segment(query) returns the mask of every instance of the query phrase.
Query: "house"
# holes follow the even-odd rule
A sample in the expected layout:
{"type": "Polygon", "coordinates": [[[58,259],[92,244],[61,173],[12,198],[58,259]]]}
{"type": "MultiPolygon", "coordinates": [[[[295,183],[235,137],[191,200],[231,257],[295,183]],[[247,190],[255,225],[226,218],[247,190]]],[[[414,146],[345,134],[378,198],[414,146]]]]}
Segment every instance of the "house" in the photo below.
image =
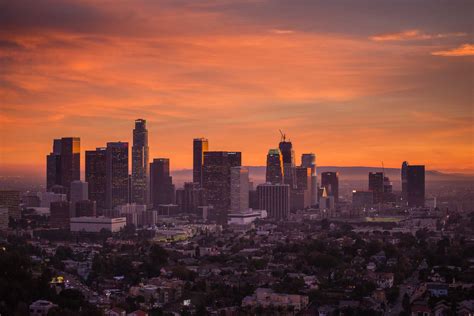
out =
{"type": "Polygon", "coordinates": [[[148,313],[144,311],[140,310],[136,310],[136,311],[130,313],[126,316],[148,316],[148,313]]]}
{"type": "Polygon", "coordinates": [[[126,316],[126,311],[124,309],[117,307],[115,307],[111,309],[105,311],[104,315],[107,316],[126,316]]]}
{"type": "Polygon", "coordinates": [[[432,315],[431,309],[426,301],[423,301],[419,300],[421,301],[416,301],[412,303],[411,310],[411,316],[432,316],[433,314],[432,315]]]}
{"type": "Polygon", "coordinates": [[[43,300],[38,300],[34,302],[29,306],[29,308],[30,316],[46,316],[49,312],[49,310],[55,307],[57,307],[58,306],[49,301],[43,300]]]}
{"type": "Polygon", "coordinates": [[[428,284],[427,285],[427,290],[430,294],[431,296],[438,297],[447,296],[448,294],[448,286],[447,284],[439,283],[430,283],[428,284]]]}

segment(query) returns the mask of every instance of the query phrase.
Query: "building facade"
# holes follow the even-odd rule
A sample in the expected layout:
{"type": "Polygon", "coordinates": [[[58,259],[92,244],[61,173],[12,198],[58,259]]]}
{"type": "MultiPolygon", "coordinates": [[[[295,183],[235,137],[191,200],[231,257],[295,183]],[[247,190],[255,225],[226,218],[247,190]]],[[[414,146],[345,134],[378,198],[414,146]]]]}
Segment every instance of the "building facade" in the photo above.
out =
{"type": "Polygon", "coordinates": [[[135,122],[135,127],[133,131],[132,160],[131,194],[131,201],[140,204],[148,204],[149,197],[148,178],[149,158],[148,135],[148,131],[146,127],[146,120],[142,119],[137,119],[135,122]]]}
{"type": "Polygon", "coordinates": [[[111,209],[118,205],[125,204],[128,202],[128,184],[129,180],[128,167],[128,142],[108,142],[106,150],[106,208],[111,209]]]}
{"type": "Polygon", "coordinates": [[[195,138],[193,141],[193,182],[198,183],[201,187],[202,185],[202,173],[204,158],[204,152],[208,151],[208,140],[205,138],[195,138]]]}
{"type": "Polygon", "coordinates": [[[96,202],[96,205],[99,210],[106,209],[106,198],[107,176],[107,152],[106,148],[96,148],[96,150],[86,151],[85,154],[85,179],[88,184],[89,199],[96,202]]]}
{"type": "Polygon", "coordinates": [[[231,167],[231,206],[230,208],[232,212],[244,212],[248,211],[249,207],[249,169],[241,166],[231,167]]]}
{"type": "Polygon", "coordinates": [[[333,196],[334,198],[334,202],[338,204],[339,198],[339,174],[336,172],[323,172],[321,175],[321,188],[325,188],[328,196],[333,196]]]}
{"type": "Polygon", "coordinates": [[[281,153],[279,149],[270,149],[267,155],[266,168],[266,182],[274,184],[283,184],[283,161],[281,153]]]}
{"type": "Polygon", "coordinates": [[[150,165],[150,182],[151,202],[156,210],[160,204],[170,204],[175,202],[174,193],[174,186],[172,182],[172,178],[170,175],[170,160],[167,158],[156,158],[150,165]]]}
{"type": "Polygon", "coordinates": [[[290,189],[289,185],[285,184],[272,184],[266,183],[266,184],[257,185],[258,206],[260,210],[266,210],[269,218],[280,220],[288,218],[289,213],[290,209],[290,189]]]}

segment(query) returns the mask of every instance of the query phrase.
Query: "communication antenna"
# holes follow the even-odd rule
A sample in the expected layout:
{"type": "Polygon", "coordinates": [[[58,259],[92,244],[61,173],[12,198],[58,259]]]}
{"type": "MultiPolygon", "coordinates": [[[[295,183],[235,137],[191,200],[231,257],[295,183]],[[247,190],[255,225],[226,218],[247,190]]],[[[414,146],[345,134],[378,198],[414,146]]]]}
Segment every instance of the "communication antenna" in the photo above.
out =
{"type": "Polygon", "coordinates": [[[282,142],[286,141],[286,137],[285,132],[284,134],[280,128],[279,131],[281,135],[281,141],[284,141],[282,142]]]}

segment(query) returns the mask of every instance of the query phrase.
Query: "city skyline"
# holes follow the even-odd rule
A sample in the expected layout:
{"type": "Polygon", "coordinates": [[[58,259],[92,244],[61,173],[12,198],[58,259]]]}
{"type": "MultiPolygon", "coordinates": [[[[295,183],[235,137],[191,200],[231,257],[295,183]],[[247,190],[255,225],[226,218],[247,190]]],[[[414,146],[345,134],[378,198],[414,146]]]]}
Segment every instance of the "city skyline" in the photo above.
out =
{"type": "Polygon", "coordinates": [[[177,2],[123,2],[112,7],[103,2],[78,1],[66,2],[51,0],[44,2],[22,0],[5,3],[0,14],[0,59],[2,67],[0,122],[1,146],[0,164],[3,172],[25,168],[44,170],[44,155],[50,152],[50,139],[66,136],[81,136],[81,148],[91,149],[102,146],[107,142],[121,140],[131,144],[130,121],[139,117],[146,117],[149,136],[150,157],[170,157],[175,169],[191,168],[193,159],[189,152],[191,138],[206,136],[214,149],[243,151],[243,165],[265,165],[266,149],[274,147],[279,138],[278,129],[285,131],[296,145],[295,153],[316,152],[319,165],[352,166],[379,166],[382,160],[387,167],[399,167],[401,161],[424,162],[433,170],[473,173],[472,79],[474,51],[472,40],[472,2],[459,0],[447,2],[418,1],[402,2],[367,1],[362,4],[350,1],[312,2],[273,1],[177,2]]]}

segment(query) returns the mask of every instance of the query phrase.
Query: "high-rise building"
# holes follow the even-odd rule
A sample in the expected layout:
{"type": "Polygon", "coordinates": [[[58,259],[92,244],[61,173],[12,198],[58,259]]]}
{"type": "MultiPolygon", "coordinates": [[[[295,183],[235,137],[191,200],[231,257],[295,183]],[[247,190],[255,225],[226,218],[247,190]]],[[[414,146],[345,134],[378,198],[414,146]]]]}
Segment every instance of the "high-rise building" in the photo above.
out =
{"type": "Polygon", "coordinates": [[[425,165],[407,165],[407,196],[408,206],[413,207],[423,207],[425,202],[425,165]]]}
{"type": "Polygon", "coordinates": [[[96,206],[101,211],[98,213],[102,214],[102,210],[106,208],[106,195],[107,173],[107,152],[106,148],[96,148],[96,150],[86,151],[85,154],[85,179],[88,184],[89,199],[96,202],[96,206]]]}
{"type": "Polygon", "coordinates": [[[53,150],[47,157],[47,172],[46,177],[47,181],[46,188],[49,192],[54,185],[60,185],[61,181],[61,139],[54,139],[53,144],[53,150]]]}
{"type": "Polygon", "coordinates": [[[208,140],[205,138],[195,138],[193,141],[193,182],[198,183],[201,187],[202,185],[202,172],[204,160],[204,152],[208,151],[208,140]]]}
{"type": "Polygon", "coordinates": [[[311,206],[311,195],[312,191],[311,174],[311,168],[299,167],[295,167],[296,183],[295,188],[291,190],[290,195],[290,210],[301,210],[311,206]]]}
{"type": "Polygon", "coordinates": [[[269,218],[280,220],[288,218],[289,213],[290,209],[290,189],[289,185],[285,184],[275,184],[265,183],[257,186],[257,190],[258,208],[262,210],[266,210],[269,218]]]}
{"type": "Polygon", "coordinates": [[[311,170],[311,205],[316,205],[318,201],[318,183],[317,176],[316,159],[316,155],[313,153],[303,153],[301,159],[301,166],[306,168],[310,168],[311,170]]]}
{"type": "Polygon", "coordinates": [[[149,147],[148,146],[148,131],[146,127],[146,120],[142,119],[137,119],[135,122],[135,127],[133,131],[132,161],[132,170],[131,193],[131,201],[138,204],[148,204],[149,191],[148,186],[149,147]]]}
{"type": "Polygon", "coordinates": [[[267,155],[266,170],[266,183],[279,184],[283,183],[283,161],[281,153],[279,149],[270,149],[267,155]]]}
{"type": "Polygon", "coordinates": [[[64,186],[65,192],[69,194],[70,184],[72,181],[80,179],[80,138],[76,137],[66,137],[68,138],[55,139],[53,145],[53,151],[47,157],[47,190],[50,191],[53,186],[64,186]]]}
{"type": "Polygon", "coordinates": [[[184,183],[184,187],[176,190],[176,204],[178,204],[181,212],[190,213],[198,213],[199,206],[203,206],[207,205],[205,197],[205,190],[200,187],[199,183],[189,182],[184,183]]]}
{"type": "Polygon", "coordinates": [[[108,142],[106,150],[106,208],[111,209],[118,205],[125,204],[128,202],[128,142],[108,142]]]}
{"type": "Polygon", "coordinates": [[[20,195],[20,191],[12,190],[0,190],[0,208],[7,208],[8,210],[9,217],[15,220],[17,220],[21,219],[21,213],[20,206],[21,200],[20,195]]]}
{"type": "Polygon", "coordinates": [[[241,152],[210,151],[204,152],[204,159],[202,176],[203,180],[203,186],[206,191],[206,196],[208,204],[212,206],[217,220],[224,223],[227,222],[226,214],[230,207],[230,195],[231,173],[231,167],[241,166],[241,152]]]}
{"type": "Polygon", "coordinates": [[[88,191],[88,184],[89,183],[78,180],[71,182],[70,195],[70,217],[75,217],[76,215],[76,203],[80,201],[88,200],[89,196],[88,191]]]}
{"type": "Polygon", "coordinates": [[[338,204],[339,196],[339,177],[337,172],[323,172],[321,175],[321,188],[325,188],[328,196],[333,196],[334,198],[334,202],[338,204]]]}
{"type": "Polygon", "coordinates": [[[234,212],[247,212],[249,209],[249,169],[246,167],[239,166],[231,168],[231,205],[230,209],[234,212]]]}
{"type": "Polygon", "coordinates": [[[0,207],[0,231],[3,231],[8,229],[9,221],[9,215],[8,208],[4,207],[0,207]]]}
{"type": "Polygon", "coordinates": [[[69,229],[69,223],[70,217],[69,213],[70,209],[70,202],[66,201],[57,201],[55,202],[51,202],[50,212],[49,223],[51,227],[65,229],[69,229]]]}
{"type": "Polygon", "coordinates": [[[368,182],[368,189],[373,192],[373,203],[376,204],[382,203],[385,201],[383,200],[384,194],[384,173],[382,172],[369,172],[368,182]]]}
{"type": "Polygon", "coordinates": [[[280,143],[279,144],[279,148],[282,155],[283,167],[283,177],[284,183],[289,185],[291,189],[294,188],[296,179],[295,170],[295,164],[294,151],[292,147],[292,143],[290,141],[286,141],[285,135],[283,135],[280,143]]]}
{"type": "Polygon", "coordinates": [[[407,201],[407,175],[408,163],[409,162],[405,161],[402,163],[401,174],[401,179],[402,195],[402,199],[406,205],[407,201]]]}
{"type": "Polygon", "coordinates": [[[69,193],[70,186],[72,181],[76,180],[80,180],[80,138],[76,137],[68,137],[66,138],[61,138],[61,181],[60,185],[67,189],[65,191],[69,193]]]}
{"type": "Polygon", "coordinates": [[[174,195],[174,186],[172,182],[172,178],[170,175],[170,160],[167,158],[155,158],[150,165],[150,182],[151,202],[156,210],[160,204],[170,204],[175,202],[174,195]]]}

